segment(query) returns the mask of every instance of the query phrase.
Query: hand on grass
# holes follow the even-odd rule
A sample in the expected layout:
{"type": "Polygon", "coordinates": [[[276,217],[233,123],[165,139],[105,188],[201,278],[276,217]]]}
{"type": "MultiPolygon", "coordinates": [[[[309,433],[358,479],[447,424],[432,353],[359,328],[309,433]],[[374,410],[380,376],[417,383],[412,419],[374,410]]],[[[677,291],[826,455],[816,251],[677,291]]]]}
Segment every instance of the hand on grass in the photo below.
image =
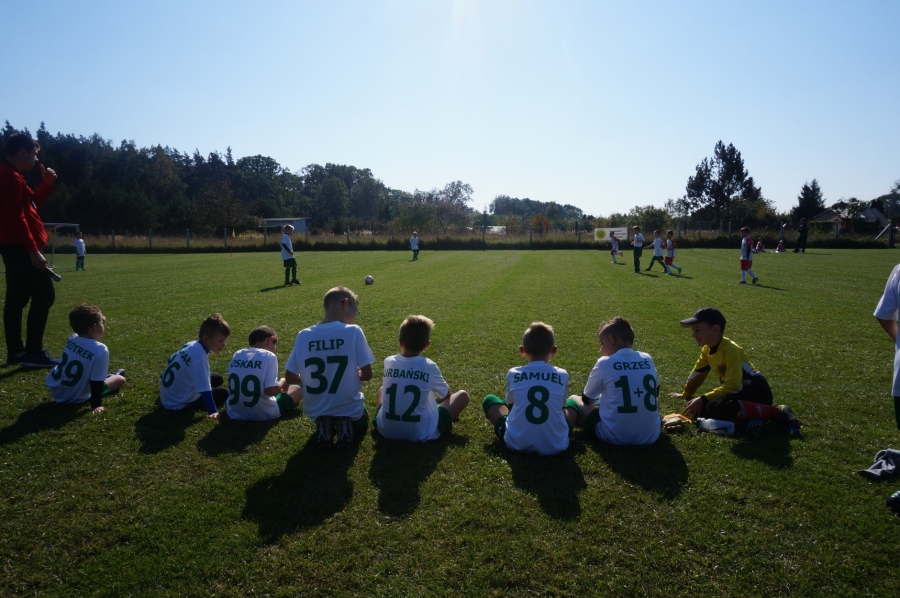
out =
{"type": "Polygon", "coordinates": [[[683,393],[679,392],[669,392],[668,395],[670,397],[676,398],[681,398],[683,397],[683,393]]]}
{"type": "Polygon", "coordinates": [[[207,415],[207,418],[210,419],[218,419],[219,415],[219,413],[217,412],[215,413],[211,413],[207,415]]]}
{"type": "Polygon", "coordinates": [[[95,415],[102,413],[105,409],[104,406],[101,405],[93,409],[92,412],[95,415]]]}
{"type": "Polygon", "coordinates": [[[703,400],[699,397],[690,400],[687,404],[683,412],[686,416],[687,415],[693,419],[696,419],[702,413],[703,407],[703,400]]]}

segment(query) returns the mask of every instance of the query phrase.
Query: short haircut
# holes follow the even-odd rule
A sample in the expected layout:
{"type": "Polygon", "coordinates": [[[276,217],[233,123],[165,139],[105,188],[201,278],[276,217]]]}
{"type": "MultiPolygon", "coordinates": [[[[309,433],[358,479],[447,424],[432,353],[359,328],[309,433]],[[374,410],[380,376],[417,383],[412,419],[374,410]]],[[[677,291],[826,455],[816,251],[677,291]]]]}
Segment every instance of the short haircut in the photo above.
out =
{"type": "Polygon", "coordinates": [[[641,227],[639,226],[633,226],[633,230],[641,230],[641,227]]]}
{"type": "Polygon", "coordinates": [[[630,347],[634,341],[634,332],[629,322],[621,317],[617,316],[603,323],[598,330],[598,338],[605,338],[610,336],[614,336],[626,346],[630,347]]]}
{"type": "Polygon", "coordinates": [[[289,230],[293,232],[294,228],[292,225],[288,224],[287,224],[282,227],[283,232],[287,233],[289,230]]]}
{"type": "Polygon", "coordinates": [[[740,229],[741,232],[750,232],[750,228],[745,226],[740,229]]]}
{"type": "Polygon", "coordinates": [[[358,306],[358,296],[349,288],[343,286],[339,286],[333,288],[326,292],[323,303],[325,310],[328,310],[331,306],[339,303],[348,298],[352,300],[358,306]]]}
{"type": "Polygon", "coordinates": [[[277,335],[272,327],[265,326],[260,326],[252,330],[249,336],[248,341],[249,345],[251,346],[264,341],[269,338],[277,335]]]}
{"type": "Polygon", "coordinates": [[[199,335],[202,339],[203,336],[213,337],[212,336],[218,334],[228,337],[230,335],[231,331],[230,327],[221,315],[217,313],[215,313],[205,319],[201,325],[199,331],[199,335]]]}
{"type": "Polygon", "coordinates": [[[28,133],[15,133],[6,139],[6,145],[9,158],[16,155],[23,149],[29,153],[33,150],[40,150],[40,146],[38,142],[32,138],[28,133]]]}
{"type": "Polygon", "coordinates": [[[433,320],[421,315],[408,315],[399,328],[399,340],[403,345],[406,350],[415,353],[421,353],[426,347],[430,340],[430,334],[434,327],[433,320]]]}
{"type": "Polygon", "coordinates": [[[524,333],[522,343],[526,353],[531,356],[541,356],[548,355],[551,351],[555,343],[553,327],[542,322],[533,322],[524,333]]]}
{"type": "Polygon", "coordinates": [[[659,235],[661,234],[660,230],[654,230],[654,234],[659,235]]]}
{"type": "Polygon", "coordinates": [[[72,330],[77,334],[83,336],[88,334],[92,326],[96,324],[100,324],[102,320],[102,314],[99,308],[93,305],[85,303],[77,306],[69,312],[69,320],[72,330]]]}
{"type": "Polygon", "coordinates": [[[674,233],[673,230],[667,230],[666,234],[667,236],[671,236],[675,234],[674,233]]]}

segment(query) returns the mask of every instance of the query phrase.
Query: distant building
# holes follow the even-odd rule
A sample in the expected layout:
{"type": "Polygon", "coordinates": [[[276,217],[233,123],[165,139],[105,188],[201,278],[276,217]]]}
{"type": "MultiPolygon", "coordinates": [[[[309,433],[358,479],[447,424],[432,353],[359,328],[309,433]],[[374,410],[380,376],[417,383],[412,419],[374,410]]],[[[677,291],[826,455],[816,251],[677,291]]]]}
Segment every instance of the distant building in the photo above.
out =
{"type": "Polygon", "coordinates": [[[308,217],[294,217],[292,218],[268,218],[264,219],[265,225],[267,227],[276,227],[274,226],[282,227],[288,224],[293,225],[295,233],[306,233],[307,229],[307,224],[308,217]]]}

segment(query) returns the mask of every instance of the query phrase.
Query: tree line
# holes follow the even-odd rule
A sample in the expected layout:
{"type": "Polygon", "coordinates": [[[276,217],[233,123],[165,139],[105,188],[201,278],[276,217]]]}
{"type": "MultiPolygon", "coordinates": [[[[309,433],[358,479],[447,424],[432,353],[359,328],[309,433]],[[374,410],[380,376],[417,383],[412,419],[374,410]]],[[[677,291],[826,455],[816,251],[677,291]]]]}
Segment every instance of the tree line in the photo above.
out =
{"type": "MultiPolygon", "coordinates": [[[[703,159],[688,178],[683,197],[667,200],[663,206],[636,206],[627,212],[600,216],[588,215],[574,205],[497,195],[480,213],[472,207],[473,187],[457,179],[440,188],[409,191],[389,188],[367,168],[335,164],[311,164],[293,172],[268,156],[259,155],[233,159],[230,146],[224,154],[215,151],[204,157],[196,150],[191,154],[162,145],[138,148],[134,141],[122,140],[118,146],[96,134],[87,137],[59,133],[51,135],[42,122],[34,136],[41,145],[40,161],[60,176],[52,199],[41,211],[47,222],[77,222],[85,232],[191,229],[200,232],[261,227],[263,218],[306,217],[313,232],[332,233],[420,229],[440,233],[472,227],[503,226],[511,233],[587,230],[596,227],[639,224],[648,229],[674,227],[678,222],[690,227],[725,228],[728,222],[756,227],[813,217],[826,209],[825,199],[817,180],[803,184],[795,206],[789,213],[778,213],[747,170],[740,152],[732,145],[718,141],[711,157],[703,159]]],[[[900,216],[900,179],[886,194],[867,202],[845,197],[830,206],[853,218],[872,205],[890,217],[900,216]]],[[[6,138],[18,131],[6,120],[0,144],[0,156],[6,157],[6,138]]],[[[25,177],[36,188],[40,177],[35,169],[25,177]]]]}

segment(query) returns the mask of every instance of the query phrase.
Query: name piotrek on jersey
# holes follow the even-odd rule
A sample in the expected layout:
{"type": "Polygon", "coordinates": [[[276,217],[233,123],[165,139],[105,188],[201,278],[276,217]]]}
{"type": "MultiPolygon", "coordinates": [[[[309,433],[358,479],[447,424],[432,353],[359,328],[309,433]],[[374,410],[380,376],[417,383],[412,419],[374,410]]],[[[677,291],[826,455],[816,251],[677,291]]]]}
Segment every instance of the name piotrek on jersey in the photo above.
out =
{"type": "Polygon", "coordinates": [[[513,382],[516,383],[522,381],[535,380],[546,381],[558,384],[563,384],[561,378],[558,373],[540,372],[524,372],[522,373],[515,373],[513,376],[513,382]]]}
{"type": "Polygon", "coordinates": [[[321,351],[338,350],[345,342],[342,338],[335,339],[313,340],[308,343],[309,346],[308,351],[321,351]]]}
{"type": "Polygon", "coordinates": [[[80,356],[92,361],[94,354],[84,349],[73,342],[69,339],[66,346],[68,350],[78,354],[80,356]]]}
{"type": "Polygon", "coordinates": [[[648,370],[652,368],[648,360],[637,362],[615,362],[612,367],[616,370],[648,370]]]}
{"type": "Polygon", "coordinates": [[[425,382],[429,382],[430,375],[428,373],[417,370],[405,370],[392,368],[388,368],[384,373],[384,378],[402,378],[414,380],[419,380],[425,382]]]}
{"type": "Polygon", "coordinates": [[[262,369],[262,361],[256,360],[251,360],[233,359],[228,367],[232,368],[255,369],[262,369]]]}

